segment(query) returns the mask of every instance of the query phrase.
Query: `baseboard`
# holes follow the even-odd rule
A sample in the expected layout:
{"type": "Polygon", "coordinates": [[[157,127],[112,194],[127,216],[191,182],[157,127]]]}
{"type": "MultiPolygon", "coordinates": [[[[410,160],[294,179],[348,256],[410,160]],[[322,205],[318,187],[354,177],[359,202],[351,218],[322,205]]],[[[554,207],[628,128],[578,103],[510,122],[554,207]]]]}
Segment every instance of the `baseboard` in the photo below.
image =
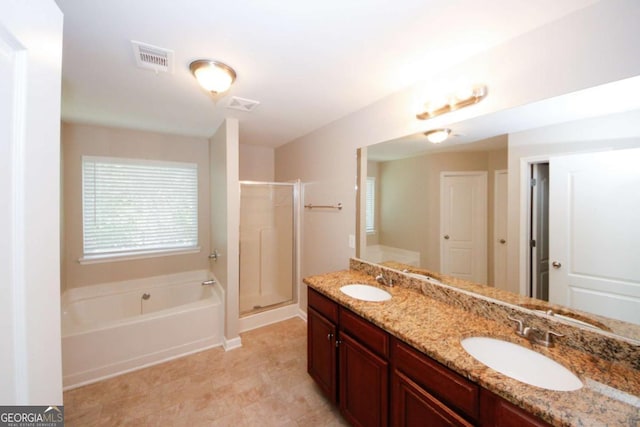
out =
{"type": "Polygon", "coordinates": [[[224,336],[222,345],[225,351],[229,351],[242,347],[241,337],[237,337],[230,339],[225,338],[224,336]]]}

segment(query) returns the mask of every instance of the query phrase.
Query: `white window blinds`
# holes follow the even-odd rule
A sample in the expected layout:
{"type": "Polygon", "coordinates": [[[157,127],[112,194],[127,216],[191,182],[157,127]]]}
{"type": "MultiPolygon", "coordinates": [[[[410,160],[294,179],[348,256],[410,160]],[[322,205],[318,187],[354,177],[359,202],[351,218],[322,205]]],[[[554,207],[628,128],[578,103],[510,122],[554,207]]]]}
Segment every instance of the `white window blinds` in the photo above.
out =
{"type": "Polygon", "coordinates": [[[375,233],[375,177],[367,177],[366,182],[366,206],[365,229],[367,233],[375,233]]]}
{"type": "Polygon", "coordinates": [[[198,230],[197,164],[164,162],[83,156],[83,227],[84,257],[114,256],[170,250],[192,249],[197,247],[198,230]]]}

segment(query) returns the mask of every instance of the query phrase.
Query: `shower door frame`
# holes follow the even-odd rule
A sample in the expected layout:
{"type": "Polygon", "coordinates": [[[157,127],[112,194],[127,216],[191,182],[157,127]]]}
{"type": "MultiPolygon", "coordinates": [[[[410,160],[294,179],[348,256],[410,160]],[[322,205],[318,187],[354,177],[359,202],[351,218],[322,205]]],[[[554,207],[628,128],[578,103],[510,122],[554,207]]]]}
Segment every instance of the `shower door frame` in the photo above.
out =
{"type": "MultiPolygon", "coordinates": [[[[298,304],[299,300],[299,293],[300,279],[299,275],[300,269],[300,195],[301,180],[287,182],[254,181],[250,180],[241,180],[239,183],[239,194],[240,198],[239,203],[241,207],[242,193],[242,185],[255,186],[266,185],[284,187],[290,187],[293,189],[292,214],[293,239],[292,246],[293,259],[292,266],[292,295],[291,304],[298,304]]],[[[240,317],[249,316],[253,314],[278,308],[284,305],[287,305],[287,301],[265,307],[261,309],[244,313],[240,313],[240,317]]],[[[238,255],[238,265],[240,266],[241,249],[238,255]]],[[[238,284],[240,287],[240,279],[238,284]]]]}

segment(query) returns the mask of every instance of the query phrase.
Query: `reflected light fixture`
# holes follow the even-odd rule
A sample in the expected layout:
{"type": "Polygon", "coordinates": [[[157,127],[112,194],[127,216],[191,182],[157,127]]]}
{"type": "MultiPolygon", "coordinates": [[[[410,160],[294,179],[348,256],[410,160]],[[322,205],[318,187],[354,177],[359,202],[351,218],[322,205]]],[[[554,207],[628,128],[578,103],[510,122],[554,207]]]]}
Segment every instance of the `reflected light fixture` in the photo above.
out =
{"type": "Polygon", "coordinates": [[[435,129],[424,133],[427,138],[431,143],[438,144],[445,141],[451,133],[451,129],[447,128],[440,129],[435,129]]]}
{"type": "Polygon", "coordinates": [[[424,111],[416,115],[417,118],[421,120],[426,120],[436,116],[460,109],[477,103],[484,99],[488,93],[486,85],[478,85],[471,87],[463,88],[457,91],[456,93],[438,100],[433,100],[425,103],[424,111]]]}
{"type": "Polygon", "coordinates": [[[189,69],[201,86],[206,90],[214,94],[219,94],[228,90],[236,78],[236,73],[232,68],[225,64],[217,61],[209,60],[198,60],[191,62],[189,69]]]}

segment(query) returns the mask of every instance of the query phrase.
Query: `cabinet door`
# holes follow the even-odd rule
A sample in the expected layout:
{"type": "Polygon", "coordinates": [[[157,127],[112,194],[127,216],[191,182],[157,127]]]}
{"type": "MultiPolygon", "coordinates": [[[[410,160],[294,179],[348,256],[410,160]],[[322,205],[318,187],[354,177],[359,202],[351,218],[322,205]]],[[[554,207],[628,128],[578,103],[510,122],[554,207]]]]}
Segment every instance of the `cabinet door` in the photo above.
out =
{"type": "Polygon", "coordinates": [[[354,426],[364,426],[368,427],[388,425],[388,362],[379,357],[352,338],[347,333],[341,332],[339,349],[340,367],[340,409],[344,417],[354,426]]]}
{"type": "Polygon", "coordinates": [[[395,371],[392,377],[392,425],[398,427],[420,427],[424,426],[435,427],[462,426],[467,427],[473,426],[457,414],[410,379],[400,372],[395,371]]]}
{"type": "Polygon", "coordinates": [[[331,402],[335,404],[337,401],[337,391],[336,382],[337,374],[336,363],[337,359],[336,352],[336,326],[309,306],[308,313],[307,366],[308,372],[331,402]]]}

